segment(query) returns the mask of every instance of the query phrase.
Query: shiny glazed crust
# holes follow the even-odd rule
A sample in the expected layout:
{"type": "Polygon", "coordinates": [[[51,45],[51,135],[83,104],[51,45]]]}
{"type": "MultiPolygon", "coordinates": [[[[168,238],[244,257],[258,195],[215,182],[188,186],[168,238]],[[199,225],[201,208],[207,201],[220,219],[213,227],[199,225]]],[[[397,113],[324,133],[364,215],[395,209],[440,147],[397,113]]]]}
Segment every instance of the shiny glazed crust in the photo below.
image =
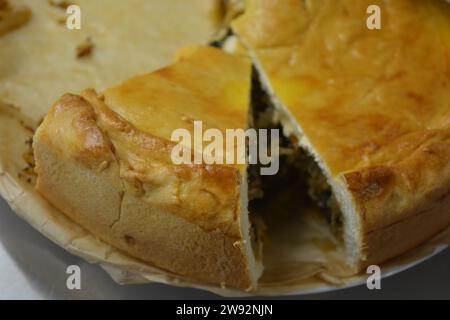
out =
{"type": "MultiPolygon", "coordinates": [[[[148,122],[152,122],[152,116],[156,111],[168,116],[167,126],[177,129],[178,121],[170,122],[170,106],[181,105],[176,90],[183,91],[183,98],[193,95],[191,100],[184,101],[186,108],[175,110],[180,118],[188,117],[190,112],[188,101],[195,101],[195,94],[201,96],[185,71],[195,72],[200,61],[207,53],[222,70],[221,77],[233,82],[239,80],[249,89],[251,64],[246,59],[231,57],[215,49],[203,48],[194,48],[183,54],[178,63],[154,73],[131,80],[121,86],[107,90],[106,97],[88,89],[80,95],[65,94],[52,108],[35,135],[34,146],[38,178],[37,189],[55,206],[79,224],[103,240],[133,256],[172,273],[205,282],[249,290],[255,287],[258,273],[247,243],[249,236],[243,222],[247,218],[246,205],[241,203],[241,194],[245,189],[242,184],[246,182],[241,173],[242,168],[222,165],[173,165],[170,157],[174,143],[163,137],[163,132],[149,127],[144,131],[136,127],[143,124],[136,119],[135,126],[126,119],[127,114],[132,118],[138,114],[148,122]],[[150,95],[155,89],[162,73],[167,83],[171,81],[174,94],[166,97],[165,104],[161,102],[140,110],[139,104],[143,102],[134,96],[134,92],[142,92],[142,84],[150,95]],[[121,116],[106,104],[108,100],[115,101],[117,109],[120,101],[131,102],[127,113],[127,105],[120,105],[121,116]]],[[[210,92],[227,92],[228,82],[215,79],[216,73],[204,77],[205,85],[213,83],[210,92]]],[[[248,97],[241,97],[238,90],[235,99],[229,96],[236,113],[243,112],[247,113],[248,97]],[[239,103],[247,103],[245,107],[239,103]]],[[[225,103],[208,96],[211,109],[217,103],[216,121],[221,123],[220,104],[225,103]]],[[[201,112],[192,116],[201,119],[201,112]]],[[[228,116],[225,112],[223,118],[226,123],[228,116]]],[[[150,105],[154,102],[150,99],[146,101],[150,105]]]]}
{"type": "Polygon", "coordinates": [[[389,1],[361,1],[341,0],[295,1],[255,0],[248,2],[246,13],[234,23],[234,29],[253,57],[267,87],[281,111],[283,124],[288,125],[291,133],[298,136],[302,145],[314,154],[337,194],[344,212],[345,236],[348,246],[349,262],[355,273],[368,265],[380,263],[415,247],[450,225],[450,71],[450,5],[440,0],[424,1],[403,0],[389,1]],[[366,27],[367,7],[374,4],[379,5],[382,11],[382,30],[370,30],[366,27]]]}

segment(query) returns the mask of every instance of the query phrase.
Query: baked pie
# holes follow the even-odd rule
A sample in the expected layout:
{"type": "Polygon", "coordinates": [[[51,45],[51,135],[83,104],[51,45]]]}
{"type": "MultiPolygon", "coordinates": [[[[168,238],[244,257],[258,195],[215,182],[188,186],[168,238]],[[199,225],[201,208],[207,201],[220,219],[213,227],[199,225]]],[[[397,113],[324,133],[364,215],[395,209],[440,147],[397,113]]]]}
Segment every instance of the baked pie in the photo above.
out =
{"type": "MultiPolygon", "coordinates": [[[[450,4],[440,0],[419,1],[343,0],[254,0],[221,2],[227,14],[221,17],[221,26],[233,19],[231,30],[223,42],[213,42],[218,48],[194,46],[181,50],[174,64],[111,86],[145,69],[153,69],[167,64],[171,51],[189,41],[202,43],[217,26],[217,19],[198,20],[194,15],[182,21],[193,26],[193,32],[175,33],[161,20],[154,34],[148,27],[141,35],[132,31],[148,21],[133,20],[133,28],[110,38],[103,27],[114,21],[124,2],[116,0],[112,9],[99,16],[101,23],[87,22],[89,32],[64,38],[58,29],[59,6],[40,6],[34,1],[23,1],[33,14],[27,23],[10,28],[2,37],[1,61],[13,61],[1,71],[9,77],[0,78],[0,100],[28,108],[30,116],[38,119],[57,95],[93,87],[78,94],[65,94],[53,105],[32,139],[38,192],[73,221],[118,250],[168,274],[177,281],[234,288],[262,293],[289,291],[305,278],[326,275],[340,277],[355,275],[369,265],[382,263],[416,247],[450,226],[450,4]],[[170,136],[177,129],[194,130],[197,119],[202,121],[205,129],[281,129],[279,174],[263,178],[256,165],[175,165],[170,157],[175,145],[170,136]],[[370,30],[366,24],[368,6],[379,5],[382,14],[381,30],[370,30]],[[18,39],[28,43],[38,64],[22,51],[18,39]],[[36,26],[46,26],[49,37],[35,33],[36,26]],[[52,52],[60,52],[61,64],[53,66],[52,52]],[[54,24],[42,23],[50,11],[54,24]],[[306,250],[310,242],[317,242],[313,249],[306,250]],[[51,38],[48,48],[41,44],[51,38]]],[[[157,24],[160,13],[180,0],[145,2],[146,11],[157,24]]],[[[214,13],[218,3],[197,0],[195,6],[201,12],[214,13]]],[[[99,12],[97,2],[80,0],[84,8],[99,12]]],[[[167,21],[176,21],[185,8],[179,7],[167,21]]],[[[19,12],[0,1],[0,12],[19,12]]]]}

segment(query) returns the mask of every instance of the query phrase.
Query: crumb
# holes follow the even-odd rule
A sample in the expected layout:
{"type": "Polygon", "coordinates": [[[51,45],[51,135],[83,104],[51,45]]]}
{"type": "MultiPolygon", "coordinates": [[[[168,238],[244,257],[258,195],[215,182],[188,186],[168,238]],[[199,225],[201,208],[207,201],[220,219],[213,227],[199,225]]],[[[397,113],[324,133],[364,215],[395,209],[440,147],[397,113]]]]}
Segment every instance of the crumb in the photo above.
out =
{"type": "Polygon", "coordinates": [[[20,124],[24,129],[33,134],[35,133],[35,129],[31,126],[25,123],[25,121],[21,120],[20,119],[20,124]]]}
{"type": "Polygon", "coordinates": [[[89,37],[84,42],[77,47],[77,58],[79,58],[79,59],[87,57],[91,55],[94,48],[94,45],[89,37]]]}
{"type": "Polygon", "coordinates": [[[57,24],[65,26],[67,21],[65,18],[61,18],[56,21],[57,23],[57,24]]]}
{"type": "Polygon", "coordinates": [[[29,184],[35,185],[37,179],[37,175],[35,171],[35,162],[34,155],[32,147],[33,142],[33,138],[28,138],[25,142],[27,149],[22,155],[23,160],[25,161],[26,165],[18,174],[18,178],[23,181],[27,182],[29,184]]]}
{"type": "Polygon", "coordinates": [[[23,181],[29,184],[34,185],[35,185],[37,180],[37,176],[34,172],[31,174],[24,171],[18,173],[18,178],[23,181]]]}
{"type": "Polygon", "coordinates": [[[67,8],[73,4],[67,1],[49,0],[48,1],[49,5],[63,10],[67,10],[67,8]]]}
{"type": "Polygon", "coordinates": [[[8,1],[4,0],[0,0],[0,36],[1,36],[19,28],[26,24],[31,18],[32,14],[31,10],[27,7],[13,8],[9,5],[8,1]]]}
{"type": "Polygon", "coordinates": [[[31,148],[33,143],[33,138],[30,138],[26,140],[25,143],[27,146],[27,147],[31,148]]]}
{"type": "Polygon", "coordinates": [[[32,150],[25,152],[22,156],[23,160],[25,161],[28,166],[27,167],[23,169],[26,173],[31,173],[34,171],[35,163],[34,155],[32,151],[32,150]]]}

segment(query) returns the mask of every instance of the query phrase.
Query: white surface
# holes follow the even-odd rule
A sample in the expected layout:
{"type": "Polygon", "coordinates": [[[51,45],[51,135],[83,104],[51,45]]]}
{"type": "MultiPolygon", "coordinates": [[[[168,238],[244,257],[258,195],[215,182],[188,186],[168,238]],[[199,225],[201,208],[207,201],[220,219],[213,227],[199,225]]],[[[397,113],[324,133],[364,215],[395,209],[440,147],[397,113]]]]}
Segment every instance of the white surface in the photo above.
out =
{"type": "MultiPolygon", "coordinates": [[[[4,201],[0,199],[0,299],[214,299],[218,296],[197,290],[177,288],[156,284],[129,286],[121,286],[114,283],[99,266],[91,265],[71,255],[52,243],[20,219],[12,212],[4,201]],[[74,264],[80,266],[82,274],[82,289],[78,291],[69,291],[66,287],[66,267],[74,264]]],[[[412,269],[382,281],[382,291],[370,291],[364,286],[321,294],[287,298],[329,299],[362,298],[374,299],[383,298],[389,299],[396,298],[427,298],[450,299],[450,251],[449,249],[412,269]]]]}

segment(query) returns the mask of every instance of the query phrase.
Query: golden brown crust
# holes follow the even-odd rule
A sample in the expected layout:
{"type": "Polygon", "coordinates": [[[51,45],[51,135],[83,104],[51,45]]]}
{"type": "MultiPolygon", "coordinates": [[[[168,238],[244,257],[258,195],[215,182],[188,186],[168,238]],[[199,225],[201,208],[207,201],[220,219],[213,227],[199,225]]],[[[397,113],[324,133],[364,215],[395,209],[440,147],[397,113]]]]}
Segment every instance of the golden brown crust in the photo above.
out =
{"type": "Polygon", "coordinates": [[[294,45],[283,40],[282,44],[268,47],[257,44],[245,34],[250,30],[267,42],[279,35],[289,39],[290,35],[280,26],[269,33],[270,19],[260,19],[264,15],[277,15],[280,11],[291,12],[290,21],[302,20],[297,8],[299,2],[288,11],[284,3],[271,0],[249,1],[259,8],[256,13],[249,12],[235,23],[235,29],[254,54],[280,100],[300,123],[303,131],[325,161],[333,176],[354,169],[364,159],[370,159],[397,138],[414,132],[440,128],[449,121],[448,105],[450,98],[448,94],[449,78],[448,74],[450,35],[447,28],[450,24],[450,6],[437,0],[416,5],[410,0],[402,0],[380,5],[387,16],[381,31],[369,31],[364,23],[367,16],[366,9],[371,2],[367,0],[356,3],[348,0],[336,1],[320,0],[307,3],[314,3],[314,8],[304,8],[306,21],[315,18],[294,45]],[[269,11],[266,7],[270,5],[281,9],[269,11]],[[409,50],[404,50],[414,40],[414,46],[409,50]]]}
{"type": "Polygon", "coordinates": [[[185,48],[179,51],[176,65],[161,69],[149,74],[134,77],[118,86],[107,89],[104,93],[106,102],[111,109],[126,119],[137,128],[143,131],[151,133],[169,141],[174,128],[184,128],[193,133],[195,120],[202,120],[204,131],[210,128],[220,129],[224,134],[226,129],[235,128],[246,128],[248,120],[248,103],[250,88],[248,77],[251,67],[249,58],[239,58],[223,53],[217,49],[205,47],[200,50],[195,46],[185,48]],[[152,114],[147,118],[145,114],[152,114]],[[212,103],[214,108],[212,113],[212,103]]]}
{"type": "Polygon", "coordinates": [[[108,108],[103,101],[99,99],[94,91],[89,90],[83,93],[83,97],[89,102],[95,111],[98,125],[101,130],[106,133],[113,142],[115,154],[119,161],[121,178],[125,181],[129,191],[141,197],[154,206],[160,206],[166,210],[197,225],[208,232],[219,229],[228,235],[237,239],[241,237],[240,227],[237,223],[239,214],[238,210],[239,194],[239,172],[237,168],[223,165],[185,165],[179,166],[172,164],[171,153],[175,143],[138,130],[128,122],[108,108]]]}
{"type": "MultiPolygon", "coordinates": [[[[53,204],[76,222],[103,240],[133,256],[158,267],[179,275],[202,281],[249,290],[255,286],[256,276],[249,263],[249,254],[244,242],[245,236],[241,224],[241,177],[239,167],[216,165],[191,165],[175,166],[170,159],[171,151],[175,144],[160,136],[158,131],[141,131],[106,105],[104,96],[99,96],[92,90],[87,90],[81,96],[65,95],[53,107],[36,133],[34,145],[38,178],[37,189],[53,204]]],[[[241,63],[240,58],[232,58],[224,68],[224,73],[233,73],[233,68],[241,63]]],[[[250,63],[240,64],[246,70],[241,72],[250,82],[250,63]]],[[[190,62],[181,62],[171,67],[173,72],[182,65],[190,62]]],[[[214,81],[214,77],[205,79],[206,83],[214,81]]],[[[202,51],[211,49],[198,49],[200,59],[202,51]]],[[[123,97],[128,101],[134,101],[129,97],[123,97]]],[[[162,114],[165,105],[160,105],[162,114]]],[[[216,115],[219,122],[222,115],[216,115]]],[[[122,106],[123,113],[127,106],[122,106]]]]}
{"type": "Polygon", "coordinates": [[[397,1],[358,1],[344,0],[294,1],[250,1],[250,10],[234,24],[234,28],[256,59],[273,92],[299,124],[298,133],[304,136],[303,143],[314,150],[331,180],[344,178],[358,212],[360,224],[359,235],[359,254],[364,263],[378,263],[410,249],[450,224],[450,208],[448,204],[450,185],[449,105],[450,65],[450,5],[438,0],[426,1],[401,0],[397,1]],[[367,8],[373,4],[380,5],[383,15],[382,30],[371,31],[366,26],[367,8]],[[424,228],[419,225],[426,219],[430,220],[424,228]],[[288,27],[280,20],[292,22],[288,27]]]}
{"type": "Polygon", "coordinates": [[[293,0],[284,0],[281,5],[279,1],[267,0],[259,1],[247,1],[246,5],[245,14],[234,23],[234,29],[237,30],[240,37],[245,40],[246,45],[259,49],[289,46],[295,44],[297,44],[308,24],[306,17],[306,10],[301,1],[293,0]],[[284,32],[272,32],[281,30],[284,32]],[[291,18],[296,16],[296,20],[291,18]]]}

